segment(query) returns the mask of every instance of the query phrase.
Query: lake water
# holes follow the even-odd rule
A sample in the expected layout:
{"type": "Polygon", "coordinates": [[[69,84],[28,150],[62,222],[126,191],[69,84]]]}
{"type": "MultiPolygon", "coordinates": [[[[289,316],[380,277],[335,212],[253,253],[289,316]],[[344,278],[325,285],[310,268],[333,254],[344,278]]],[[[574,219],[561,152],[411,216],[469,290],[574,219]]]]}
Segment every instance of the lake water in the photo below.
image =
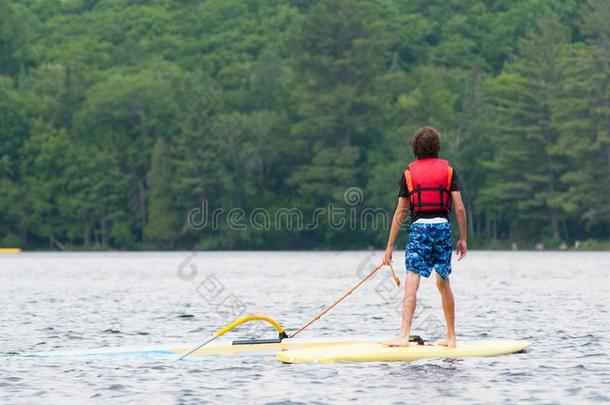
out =
{"type": "MultiPolygon", "coordinates": [[[[0,255],[0,403],[77,403],[90,402],[178,404],[183,403],[337,403],[356,401],[367,403],[518,403],[598,403],[610,401],[610,253],[536,252],[471,252],[465,260],[454,264],[452,283],[456,297],[458,340],[493,338],[530,339],[534,344],[526,353],[490,358],[473,358],[453,361],[437,359],[410,363],[344,363],[288,365],[277,362],[271,353],[199,359],[173,363],[169,357],[99,357],[39,358],[22,356],[30,352],[205,341],[217,329],[243,313],[261,313],[275,318],[289,330],[295,330],[352,286],[375,263],[381,260],[382,252],[225,252],[30,254],[0,255]]],[[[303,332],[302,337],[395,336],[400,325],[399,304],[402,291],[393,286],[388,271],[382,271],[319,321],[303,332]]],[[[413,332],[431,340],[443,337],[442,311],[432,278],[422,281],[413,332]]],[[[253,328],[230,333],[230,339],[260,332],[267,337],[276,337],[274,330],[253,328]]],[[[404,280],[402,254],[395,253],[396,269],[404,280]]]]}

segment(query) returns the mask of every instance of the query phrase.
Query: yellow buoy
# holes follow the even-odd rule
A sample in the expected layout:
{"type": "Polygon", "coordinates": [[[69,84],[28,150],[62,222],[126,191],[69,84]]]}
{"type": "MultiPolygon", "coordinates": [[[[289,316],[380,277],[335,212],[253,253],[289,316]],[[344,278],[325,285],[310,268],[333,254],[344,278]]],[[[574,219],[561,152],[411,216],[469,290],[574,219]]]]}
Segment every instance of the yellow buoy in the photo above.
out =
{"type": "Polygon", "coordinates": [[[19,248],[0,248],[0,254],[5,253],[21,253],[22,250],[19,248]]]}

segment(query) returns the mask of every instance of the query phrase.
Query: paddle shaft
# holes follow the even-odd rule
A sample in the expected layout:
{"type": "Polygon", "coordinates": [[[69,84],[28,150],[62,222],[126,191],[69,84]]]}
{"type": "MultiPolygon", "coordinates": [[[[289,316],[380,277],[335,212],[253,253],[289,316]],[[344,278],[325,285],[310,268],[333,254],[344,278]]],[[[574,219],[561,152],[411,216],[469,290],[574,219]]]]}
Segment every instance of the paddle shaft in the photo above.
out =
{"type": "MultiPolygon", "coordinates": [[[[359,287],[363,284],[370,278],[380,269],[385,265],[383,263],[373,269],[367,276],[362,279],[352,288],[345,293],[336,301],[331,305],[325,309],[305,325],[295,332],[288,337],[293,338],[316,321],[320,319],[324,315],[328,312],[359,287]]],[[[400,282],[394,271],[390,263],[390,268],[392,272],[394,279],[397,285],[400,285],[400,282]]]]}
{"type": "Polygon", "coordinates": [[[206,341],[195,348],[189,351],[175,360],[176,361],[180,361],[201,348],[219,337],[221,335],[216,335],[206,341]]]}

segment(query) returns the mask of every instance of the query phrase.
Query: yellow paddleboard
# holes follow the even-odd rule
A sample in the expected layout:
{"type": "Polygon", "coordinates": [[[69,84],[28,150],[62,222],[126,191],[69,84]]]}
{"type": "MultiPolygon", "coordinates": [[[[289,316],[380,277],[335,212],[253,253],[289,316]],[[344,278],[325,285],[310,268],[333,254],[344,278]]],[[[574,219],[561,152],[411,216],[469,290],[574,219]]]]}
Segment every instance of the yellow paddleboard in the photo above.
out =
{"type": "Polygon", "coordinates": [[[380,343],[356,343],[288,350],[281,351],[276,354],[276,358],[285,363],[326,362],[346,361],[351,362],[394,361],[411,361],[430,358],[452,358],[497,356],[519,352],[524,350],[532,344],[525,340],[482,340],[459,342],[456,348],[434,345],[417,345],[413,343],[408,347],[388,347],[380,343]]]}

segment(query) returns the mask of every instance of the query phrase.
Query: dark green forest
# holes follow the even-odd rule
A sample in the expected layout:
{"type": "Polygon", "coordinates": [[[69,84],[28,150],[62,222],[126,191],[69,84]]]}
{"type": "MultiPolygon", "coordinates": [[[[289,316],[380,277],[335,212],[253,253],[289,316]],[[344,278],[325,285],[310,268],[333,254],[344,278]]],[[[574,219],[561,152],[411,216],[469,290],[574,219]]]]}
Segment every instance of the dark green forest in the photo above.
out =
{"type": "Polygon", "coordinates": [[[409,146],[415,129],[428,124],[437,128],[442,135],[442,157],[449,159],[460,176],[468,216],[469,239],[471,247],[532,249],[537,242],[555,250],[563,243],[572,248],[608,248],[610,209],[610,4],[608,0],[293,0],[0,0],[0,245],[32,249],[349,249],[385,246],[387,227],[367,226],[359,215],[367,209],[392,215],[397,200],[399,175],[413,157],[409,146]],[[314,226],[286,226],[297,209],[308,223],[320,209],[330,207],[358,218],[362,223],[337,226],[323,218],[314,226]],[[206,217],[203,207],[210,213],[224,210],[217,221],[186,221],[194,212],[206,217]],[[272,218],[267,227],[247,223],[253,216],[272,218]]]}

